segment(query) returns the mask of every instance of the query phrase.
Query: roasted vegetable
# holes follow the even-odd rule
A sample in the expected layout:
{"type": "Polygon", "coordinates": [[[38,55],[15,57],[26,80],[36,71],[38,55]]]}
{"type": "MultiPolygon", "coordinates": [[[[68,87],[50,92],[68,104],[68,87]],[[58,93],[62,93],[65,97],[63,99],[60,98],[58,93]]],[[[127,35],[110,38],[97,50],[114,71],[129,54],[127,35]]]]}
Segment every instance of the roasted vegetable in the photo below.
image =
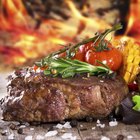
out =
{"type": "MultiPolygon", "coordinates": [[[[119,69],[122,63],[122,54],[119,50],[112,46],[112,44],[108,41],[104,40],[105,45],[106,44],[104,48],[104,46],[100,46],[96,48],[98,49],[95,49],[96,45],[95,46],[93,42],[92,44],[90,45],[95,47],[93,49],[93,47],[91,48],[86,52],[85,59],[86,62],[94,65],[98,65],[96,66],[101,65],[97,62],[99,61],[103,63],[108,66],[111,70],[116,71],[119,69]]],[[[101,45],[103,45],[102,43],[101,45]]]]}
{"type": "Polygon", "coordinates": [[[140,46],[132,41],[133,40],[130,40],[126,42],[124,46],[124,49],[122,50],[123,56],[123,69],[122,67],[123,71],[122,69],[123,72],[122,73],[124,78],[127,83],[130,83],[134,81],[136,77],[136,76],[140,71],[140,65],[139,67],[140,61],[140,46]]]}

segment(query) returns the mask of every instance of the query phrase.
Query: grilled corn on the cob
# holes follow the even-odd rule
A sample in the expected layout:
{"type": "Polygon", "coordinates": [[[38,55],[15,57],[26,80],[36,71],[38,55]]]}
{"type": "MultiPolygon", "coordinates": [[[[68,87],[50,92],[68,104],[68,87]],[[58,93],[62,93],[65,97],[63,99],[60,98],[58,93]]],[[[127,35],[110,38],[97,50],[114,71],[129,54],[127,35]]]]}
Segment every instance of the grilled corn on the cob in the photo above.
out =
{"type": "Polygon", "coordinates": [[[135,43],[131,40],[130,40],[125,43],[122,51],[123,55],[123,64],[122,73],[124,78],[127,83],[130,83],[134,81],[136,77],[136,76],[140,71],[140,45],[139,45],[135,43]]]}

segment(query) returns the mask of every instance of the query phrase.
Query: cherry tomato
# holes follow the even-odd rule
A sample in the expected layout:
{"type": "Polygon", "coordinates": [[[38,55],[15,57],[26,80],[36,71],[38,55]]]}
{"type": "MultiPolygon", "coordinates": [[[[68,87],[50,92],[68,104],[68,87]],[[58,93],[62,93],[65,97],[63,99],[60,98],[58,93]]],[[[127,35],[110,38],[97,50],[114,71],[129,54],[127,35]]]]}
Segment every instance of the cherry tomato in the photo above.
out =
{"type": "MultiPolygon", "coordinates": [[[[74,55],[75,56],[71,58],[73,59],[77,59],[81,61],[84,61],[85,56],[84,55],[80,50],[76,51],[76,54],[74,55]]],[[[61,58],[65,58],[66,56],[66,52],[63,53],[58,56],[61,58]]]]}
{"type": "Polygon", "coordinates": [[[122,61],[122,55],[120,51],[112,46],[111,43],[108,43],[108,46],[109,50],[107,50],[99,51],[99,52],[93,49],[89,49],[86,53],[85,57],[85,61],[91,64],[96,65],[102,65],[96,60],[98,60],[104,64],[106,64],[111,70],[115,71],[119,69],[121,65],[122,61]]]}
{"type": "MultiPolygon", "coordinates": [[[[102,65],[96,60],[98,60],[109,67],[111,70],[115,71],[119,69],[122,63],[122,55],[120,51],[112,46],[112,44],[106,40],[103,41],[106,43],[107,43],[107,48],[108,46],[109,50],[105,50],[99,51],[96,50],[95,46],[98,46],[99,42],[98,40],[96,43],[92,42],[90,42],[86,44],[80,46],[76,52],[75,56],[71,59],[77,59],[81,61],[82,61],[95,65],[102,65]]],[[[61,57],[65,56],[67,54],[62,54],[61,57]]]]}
{"type": "Polygon", "coordinates": [[[80,46],[75,55],[73,59],[77,59],[81,61],[85,61],[85,55],[88,50],[93,48],[92,44],[93,46],[93,43],[91,42],[88,43],[80,46]]]}
{"type": "Polygon", "coordinates": [[[57,57],[64,58],[66,57],[66,52],[64,52],[58,55],[60,56],[57,57]]]}
{"type": "Polygon", "coordinates": [[[86,44],[80,46],[79,49],[81,52],[85,54],[89,49],[93,49],[93,42],[90,42],[86,44]]]}
{"type": "Polygon", "coordinates": [[[84,53],[80,52],[82,51],[77,51],[75,55],[72,59],[76,59],[82,61],[84,61],[85,56],[84,53]]]}

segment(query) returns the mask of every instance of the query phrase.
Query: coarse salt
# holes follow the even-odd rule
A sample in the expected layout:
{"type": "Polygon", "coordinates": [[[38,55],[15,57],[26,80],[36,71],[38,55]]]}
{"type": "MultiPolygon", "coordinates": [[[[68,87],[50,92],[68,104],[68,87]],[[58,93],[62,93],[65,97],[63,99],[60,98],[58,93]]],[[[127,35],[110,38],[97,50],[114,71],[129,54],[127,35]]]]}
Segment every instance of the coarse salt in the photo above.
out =
{"type": "Polygon", "coordinates": [[[22,125],[18,128],[25,128],[26,126],[27,125],[22,125]]]}
{"type": "Polygon", "coordinates": [[[105,136],[103,136],[102,135],[101,140],[109,140],[111,139],[105,136]]]}
{"type": "Polygon", "coordinates": [[[76,136],[72,136],[72,133],[65,133],[60,137],[63,139],[65,139],[76,140],[76,136]]]}
{"type": "Polygon", "coordinates": [[[7,129],[2,132],[4,133],[8,133],[8,130],[7,129]]]}
{"type": "Polygon", "coordinates": [[[106,127],[105,126],[105,124],[101,124],[100,120],[97,120],[97,122],[96,126],[102,128],[106,127]]]}
{"type": "Polygon", "coordinates": [[[37,135],[36,140],[43,140],[44,138],[45,137],[41,135],[37,135]]]}
{"type": "Polygon", "coordinates": [[[0,123],[3,123],[4,122],[0,117],[0,123]]]}
{"type": "Polygon", "coordinates": [[[80,125],[80,127],[83,127],[83,125],[80,125]]]}
{"type": "Polygon", "coordinates": [[[65,128],[69,128],[67,129],[72,128],[70,124],[70,122],[66,122],[64,125],[60,124],[58,124],[57,123],[56,128],[60,129],[65,128]]]}
{"type": "Polygon", "coordinates": [[[128,135],[127,138],[128,139],[132,139],[134,137],[132,135],[128,135]]]}
{"type": "Polygon", "coordinates": [[[96,124],[97,127],[104,128],[105,126],[105,124],[103,124],[99,123],[101,124],[96,124]]]}
{"type": "Polygon", "coordinates": [[[63,127],[63,125],[61,124],[57,124],[55,127],[59,129],[62,129],[63,127]]]}
{"type": "Polygon", "coordinates": [[[8,136],[8,140],[14,140],[15,138],[14,139],[14,134],[13,133],[8,136]]]}
{"type": "Polygon", "coordinates": [[[25,140],[32,140],[33,136],[29,135],[25,137],[25,140]]]}
{"type": "Polygon", "coordinates": [[[100,120],[97,120],[97,124],[100,124],[100,120]]]}
{"type": "Polygon", "coordinates": [[[105,127],[105,124],[99,124],[101,125],[98,127],[103,128],[105,127]]]}
{"type": "Polygon", "coordinates": [[[35,130],[33,129],[35,128],[30,128],[31,131],[35,130]]]}
{"type": "MultiPolygon", "coordinates": [[[[29,126],[31,125],[27,122],[26,121],[25,126],[29,126]]],[[[23,94],[24,94],[24,93],[23,92],[23,94]]]]}
{"type": "Polygon", "coordinates": [[[55,131],[50,131],[45,134],[45,137],[50,137],[54,136],[58,134],[58,131],[54,130],[55,131]]]}
{"type": "Polygon", "coordinates": [[[97,127],[92,127],[92,130],[95,130],[96,128],[97,127]]]}
{"type": "Polygon", "coordinates": [[[115,120],[116,121],[111,121],[109,122],[109,126],[114,127],[112,126],[117,126],[118,124],[119,123],[115,120]]]}
{"type": "Polygon", "coordinates": [[[72,128],[70,124],[70,122],[66,122],[63,126],[65,128],[72,128]]]}

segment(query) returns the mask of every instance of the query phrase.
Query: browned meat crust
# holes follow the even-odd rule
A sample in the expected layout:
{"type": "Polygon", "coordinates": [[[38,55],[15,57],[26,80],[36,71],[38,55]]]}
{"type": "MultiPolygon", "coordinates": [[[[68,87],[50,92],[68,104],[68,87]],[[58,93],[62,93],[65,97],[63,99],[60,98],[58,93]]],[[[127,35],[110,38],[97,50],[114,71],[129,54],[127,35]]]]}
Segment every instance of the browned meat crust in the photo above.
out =
{"type": "Polygon", "coordinates": [[[8,88],[9,95],[3,99],[2,105],[3,113],[4,120],[9,120],[26,121],[30,122],[34,121],[45,122],[49,122],[58,121],[66,119],[79,118],[77,119],[83,118],[87,116],[91,116],[96,118],[101,117],[105,117],[110,114],[113,109],[120,104],[121,100],[127,95],[128,90],[127,86],[125,82],[122,78],[118,76],[114,79],[104,79],[94,76],[89,77],[85,76],[76,76],[72,78],[64,79],[57,77],[53,78],[53,77],[46,76],[42,73],[37,73],[28,71],[24,72],[19,71],[14,74],[11,78],[8,88]]]}

